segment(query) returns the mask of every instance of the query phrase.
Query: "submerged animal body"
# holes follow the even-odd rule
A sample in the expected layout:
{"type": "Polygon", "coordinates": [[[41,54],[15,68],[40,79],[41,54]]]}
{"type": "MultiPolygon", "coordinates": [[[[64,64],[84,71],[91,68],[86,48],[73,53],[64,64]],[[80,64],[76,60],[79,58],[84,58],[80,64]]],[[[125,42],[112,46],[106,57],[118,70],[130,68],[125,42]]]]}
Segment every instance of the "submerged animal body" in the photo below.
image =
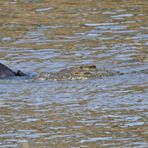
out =
{"type": "MultiPolygon", "coordinates": [[[[95,65],[87,64],[89,65],[82,65],[66,69],[64,69],[58,72],[52,73],[53,72],[46,73],[48,72],[44,72],[40,74],[33,79],[37,80],[74,80],[87,79],[96,78],[94,77],[109,76],[113,75],[122,74],[118,72],[115,72],[107,70],[98,70],[95,65]]],[[[6,66],[0,63],[0,78],[7,78],[17,76],[27,76],[26,74],[19,70],[20,71],[15,72],[6,66]]]]}
{"type": "MultiPolygon", "coordinates": [[[[74,80],[91,79],[106,76],[112,76],[119,75],[123,75],[123,73],[116,71],[109,70],[103,69],[97,69],[95,65],[91,64],[85,64],[87,65],[82,65],[61,70],[62,71],[51,73],[53,72],[44,72],[33,78],[35,80],[69,80],[74,80]]],[[[16,76],[26,76],[28,75],[19,70],[16,72],[15,72],[6,66],[0,63],[0,79],[4,78],[8,78],[16,76]]],[[[143,73],[148,74],[148,69],[146,69],[138,72],[134,71],[131,73],[143,73]]],[[[32,78],[31,76],[30,78],[32,78]]]]}
{"type": "Polygon", "coordinates": [[[103,69],[101,70],[97,69],[95,65],[82,65],[74,67],[68,69],[64,69],[58,72],[53,73],[49,72],[51,73],[44,72],[40,74],[40,75],[35,78],[35,79],[40,80],[77,80],[86,79],[90,79],[98,77],[107,76],[119,75],[123,74],[122,73],[115,71],[111,71],[103,69]]]}

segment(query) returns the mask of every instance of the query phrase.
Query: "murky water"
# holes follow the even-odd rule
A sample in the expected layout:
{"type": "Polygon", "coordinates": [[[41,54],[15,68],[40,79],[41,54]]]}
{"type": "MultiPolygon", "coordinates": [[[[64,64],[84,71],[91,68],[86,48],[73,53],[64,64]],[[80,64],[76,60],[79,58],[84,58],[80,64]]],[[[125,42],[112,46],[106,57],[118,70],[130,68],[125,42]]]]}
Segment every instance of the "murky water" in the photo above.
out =
{"type": "MultiPolygon", "coordinates": [[[[21,79],[7,80],[0,80],[0,148],[6,148],[10,147],[19,148],[41,147],[44,148],[82,148],[117,147],[126,148],[130,147],[145,148],[148,146],[148,74],[140,73],[142,74],[128,74],[116,76],[105,77],[98,79],[71,81],[45,81],[41,82],[31,81],[25,81],[21,79]]],[[[97,68],[106,68],[128,73],[148,68],[148,0],[142,0],[141,1],[135,0],[130,1],[124,0],[84,0],[77,0],[73,1],[67,0],[1,0],[0,3],[0,62],[6,64],[14,70],[20,69],[27,73],[35,73],[55,71],[81,64],[96,64],[97,68]]]]}

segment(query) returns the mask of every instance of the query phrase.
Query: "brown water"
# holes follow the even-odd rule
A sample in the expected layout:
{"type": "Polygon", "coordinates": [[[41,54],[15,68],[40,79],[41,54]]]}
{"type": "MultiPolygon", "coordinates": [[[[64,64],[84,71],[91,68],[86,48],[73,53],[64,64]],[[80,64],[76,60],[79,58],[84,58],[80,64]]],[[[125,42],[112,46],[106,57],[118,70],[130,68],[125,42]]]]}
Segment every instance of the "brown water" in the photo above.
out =
{"type": "MultiPolygon", "coordinates": [[[[97,148],[116,148],[114,147],[127,148],[133,147],[140,148],[144,148],[148,147],[148,74],[140,73],[142,74],[127,74],[120,76],[116,76],[104,77],[99,79],[72,81],[45,81],[41,82],[31,81],[27,81],[20,79],[4,80],[0,80],[0,148],[97,148]]],[[[81,64],[96,64],[98,68],[106,68],[128,73],[135,70],[148,69],[148,1],[146,0],[85,0],[77,0],[73,1],[67,0],[0,0],[0,62],[6,64],[14,70],[19,69],[32,74],[35,73],[55,71],[81,64]]]]}

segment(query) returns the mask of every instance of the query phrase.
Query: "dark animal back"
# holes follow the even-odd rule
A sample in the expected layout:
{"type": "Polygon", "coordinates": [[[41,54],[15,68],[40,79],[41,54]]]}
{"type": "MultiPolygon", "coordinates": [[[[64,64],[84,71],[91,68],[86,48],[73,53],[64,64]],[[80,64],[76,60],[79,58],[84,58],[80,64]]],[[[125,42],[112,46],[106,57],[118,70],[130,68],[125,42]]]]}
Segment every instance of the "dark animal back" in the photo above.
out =
{"type": "Polygon", "coordinates": [[[16,76],[15,72],[11,70],[11,69],[4,65],[0,63],[0,78],[8,78],[9,77],[16,76]]]}

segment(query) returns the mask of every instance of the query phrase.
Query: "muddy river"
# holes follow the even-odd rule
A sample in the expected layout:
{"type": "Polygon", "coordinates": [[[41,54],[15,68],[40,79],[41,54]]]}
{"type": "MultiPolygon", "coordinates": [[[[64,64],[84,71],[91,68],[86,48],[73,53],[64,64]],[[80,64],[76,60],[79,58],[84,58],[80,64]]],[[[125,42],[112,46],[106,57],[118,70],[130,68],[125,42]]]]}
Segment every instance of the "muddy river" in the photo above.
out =
{"type": "Polygon", "coordinates": [[[18,79],[0,80],[0,148],[120,148],[144,148],[148,147],[148,74],[144,73],[130,73],[133,71],[148,69],[148,0],[76,0],[72,1],[68,0],[0,0],[0,63],[5,64],[14,70],[19,69],[28,74],[35,75],[44,72],[55,72],[81,64],[95,64],[98,69],[102,68],[119,71],[128,74],[112,76],[108,76],[87,80],[41,81],[37,81],[18,79]]]}

